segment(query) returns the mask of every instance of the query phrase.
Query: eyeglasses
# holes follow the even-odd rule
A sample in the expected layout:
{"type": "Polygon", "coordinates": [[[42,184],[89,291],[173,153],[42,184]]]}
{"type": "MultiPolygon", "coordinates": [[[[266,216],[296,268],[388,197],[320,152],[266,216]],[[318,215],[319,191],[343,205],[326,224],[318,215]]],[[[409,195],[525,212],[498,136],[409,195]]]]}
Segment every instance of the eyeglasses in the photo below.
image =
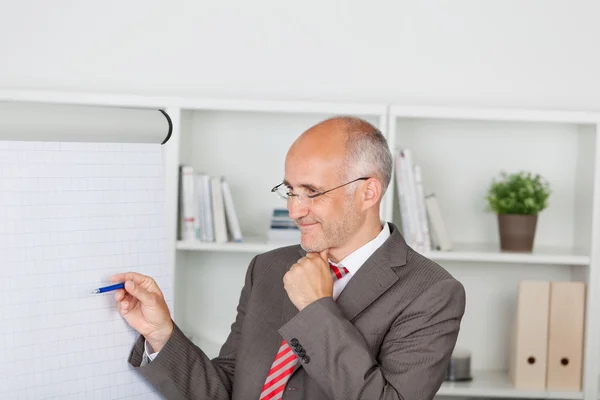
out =
{"type": "Polygon", "coordinates": [[[276,193],[280,198],[284,200],[289,201],[294,197],[298,204],[304,207],[308,207],[314,205],[314,199],[325,194],[342,187],[347,185],[358,181],[370,179],[370,177],[361,177],[328,190],[321,192],[311,194],[303,193],[292,193],[289,187],[283,183],[280,184],[271,189],[271,192],[276,193]]]}

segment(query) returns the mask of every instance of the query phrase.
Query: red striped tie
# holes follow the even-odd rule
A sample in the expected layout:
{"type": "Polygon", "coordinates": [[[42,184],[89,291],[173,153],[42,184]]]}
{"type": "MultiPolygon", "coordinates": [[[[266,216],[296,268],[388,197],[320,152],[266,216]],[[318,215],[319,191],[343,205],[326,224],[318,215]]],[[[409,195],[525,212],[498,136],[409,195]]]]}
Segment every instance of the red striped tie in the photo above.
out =
{"type": "MultiPolygon", "coordinates": [[[[260,400],[277,400],[282,398],[285,386],[298,361],[299,360],[285,340],[283,340],[269,372],[266,380],[261,392],[260,400]]],[[[341,278],[349,272],[344,266],[340,268],[331,264],[329,264],[334,281],[341,278]]]]}

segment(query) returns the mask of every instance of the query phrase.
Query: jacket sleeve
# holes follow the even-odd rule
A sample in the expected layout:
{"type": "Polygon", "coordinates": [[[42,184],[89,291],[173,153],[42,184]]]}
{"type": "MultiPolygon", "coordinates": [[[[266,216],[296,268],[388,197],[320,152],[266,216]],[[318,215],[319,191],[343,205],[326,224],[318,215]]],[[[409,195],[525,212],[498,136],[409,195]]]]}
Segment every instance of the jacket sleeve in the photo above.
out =
{"type": "Polygon", "coordinates": [[[230,334],[221,349],[218,357],[210,360],[203,351],[191,342],[176,324],[171,336],[165,345],[151,362],[142,366],[145,338],[140,335],[129,356],[128,362],[168,399],[179,399],[202,398],[221,400],[229,400],[231,396],[235,370],[237,344],[240,337],[246,311],[247,304],[252,287],[252,274],[256,260],[255,256],[248,268],[237,309],[237,317],[231,327],[230,334]]]}
{"type": "Polygon", "coordinates": [[[323,298],[306,307],[279,330],[288,343],[295,337],[309,357],[309,361],[302,364],[303,368],[329,398],[339,400],[363,399],[376,400],[420,400],[433,399],[445,377],[447,365],[455,345],[465,306],[465,292],[461,283],[453,279],[445,279],[434,284],[412,301],[394,322],[384,337],[378,355],[374,357],[361,333],[346,319],[331,297],[323,298]]]}

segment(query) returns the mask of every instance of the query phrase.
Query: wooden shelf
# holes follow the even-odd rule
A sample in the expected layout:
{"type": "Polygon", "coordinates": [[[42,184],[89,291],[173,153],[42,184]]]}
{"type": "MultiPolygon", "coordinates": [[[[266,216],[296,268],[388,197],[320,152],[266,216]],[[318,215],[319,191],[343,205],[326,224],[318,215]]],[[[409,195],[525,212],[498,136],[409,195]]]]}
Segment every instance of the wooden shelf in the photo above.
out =
{"type": "Polygon", "coordinates": [[[506,371],[473,371],[473,380],[468,382],[444,382],[436,395],[441,396],[481,397],[486,398],[508,398],[531,399],[584,399],[583,392],[556,392],[533,390],[518,389],[514,388],[510,379],[506,371]]]}
{"type": "MultiPolygon", "coordinates": [[[[588,265],[591,257],[571,249],[553,248],[535,248],[532,253],[522,253],[500,252],[497,245],[477,244],[457,244],[452,252],[432,251],[423,255],[437,262],[446,261],[500,263],[533,264],[572,265],[588,265]]],[[[260,253],[287,245],[267,243],[266,239],[255,238],[246,240],[241,243],[230,242],[221,244],[195,241],[179,241],[176,246],[178,250],[195,251],[234,252],[260,253]]]]}

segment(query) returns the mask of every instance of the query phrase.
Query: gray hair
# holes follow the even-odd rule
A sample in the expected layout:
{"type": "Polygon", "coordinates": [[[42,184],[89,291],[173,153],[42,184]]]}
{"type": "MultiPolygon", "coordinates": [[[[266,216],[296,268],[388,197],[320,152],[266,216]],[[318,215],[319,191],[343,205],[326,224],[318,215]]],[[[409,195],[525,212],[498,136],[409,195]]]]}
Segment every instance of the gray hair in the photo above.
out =
{"type": "Polygon", "coordinates": [[[391,179],[393,166],[393,158],[386,139],[383,135],[380,130],[370,123],[360,118],[351,116],[342,116],[333,118],[344,125],[347,134],[346,145],[345,167],[341,174],[349,181],[362,177],[372,177],[376,178],[381,182],[382,188],[382,197],[389,185],[391,179]]]}

